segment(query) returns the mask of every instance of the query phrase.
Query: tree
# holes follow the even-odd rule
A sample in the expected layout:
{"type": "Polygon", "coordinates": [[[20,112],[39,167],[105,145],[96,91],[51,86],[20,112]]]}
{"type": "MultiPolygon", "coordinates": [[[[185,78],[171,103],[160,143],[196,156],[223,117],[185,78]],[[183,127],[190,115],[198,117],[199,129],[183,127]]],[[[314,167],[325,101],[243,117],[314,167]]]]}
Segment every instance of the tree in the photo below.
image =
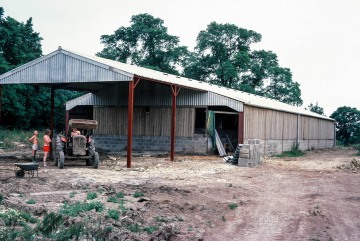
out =
{"type": "MultiPolygon", "coordinates": [[[[34,128],[42,128],[49,127],[50,111],[50,102],[50,89],[43,87],[36,87],[29,85],[16,84],[18,85],[4,85],[2,95],[2,118],[1,124],[8,127],[25,129],[34,128]]],[[[0,74],[10,70],[39,57],[42,55],[41,40],[40,34],[35,32],[32,27],[32,18],[29,18],[25,23],[19,22],[13,18],[4,16],[4,9],[0,7],[0,74]]],[[[55,97],[55,114],[54,123],[57,128],[63,128],[64,124],[64,103],[68,100],[81,95],[76,92],[65,90],[57,90],[55,97]]]]}
{"type": "Polygon", "coordinates": [[[346,106],[342,106],[344,107],[339,107],[335,112],[331,114],[330,118],[331,118],[335,119],[336,123],[336,131],[337,139],[343,142],[345,145],[357,143],[360,143],[360,111],[355,108],[348,107],[346,106]]]}
{"type": "Polygon", "coordinates": [[[112,35],[101,35],[101,41],[105,46],[103,50],[97,54],[98,56],[126,63],[134,64],[145,67],[173,74],[179,74],[177,69],[186,58],[188,52],[186,47],[179,45],[179,38],[175,36],[169,35],[163,21],[148,14],[141,14],[132,16],[131,21],[131,25],[128,27],[121,27],[115,31],[112,35]]]}
{"type": "Polygon", "coordinates": [[[207,29],[200,32],[197,38],[197,45],[190,61],[185,62],[184,74],[186,77],[203,80],[214,84],[218,84],[226,87],[238,89],[243,91],[269,97],[290,104],[298,106],[302,104],[301,93],[299,84],[293,81],[290,69],[280,67],[277,59],[277,55],[271,51],[259,50],[251,51],[250,45],[261,41],[261,35],[254,31],[240,28],[232,24],[220,24],[213,22],[208,25],[207,29]]]}
{"type": "Polygon", "coordinates": [[[18,66],[41,56],[42,55],[41,44],[42,39],[39,34],[33,30],[32,18],[30,18],[24,23],[18,21],[10,17],[4,17],[4,9],[0,7],[0,70],[0,74],[5,72],[18,66]]]}
{"type": "Polygon", "coordinates": [[[311,102],[310,105],[308,107],[310,111],[314,112],[315,113],[319,113],[317,114],[324,115],[325,117],[324,110],[324,109],[318,105],[318,103],[317,101],[315,105],[314,106],[311,102]]]}

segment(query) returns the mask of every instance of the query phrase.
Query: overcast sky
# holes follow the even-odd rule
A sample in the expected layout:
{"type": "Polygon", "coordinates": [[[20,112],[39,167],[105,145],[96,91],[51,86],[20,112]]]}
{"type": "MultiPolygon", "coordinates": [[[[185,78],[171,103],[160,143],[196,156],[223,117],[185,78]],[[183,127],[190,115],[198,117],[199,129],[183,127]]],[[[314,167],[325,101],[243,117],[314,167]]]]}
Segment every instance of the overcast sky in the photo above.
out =
{"type": "Polygon", "coordinates": [[[0,0],[0,5],[5,9],[5,16],[10,16],[20,21],[26,21],[29,17],[33,18],[34,30],[39,33],[43,39],[42,44],[43,53],[47,54],[56,50],[58,46],[68,49],[92,55],[102,50],[99,37],[104,34],[111,34],[121,26],[129,26],[131,16],[142,13],[148,13],[163,20],[170,34],[178,36],[182,45],[188,46],[191,51],[196,43],[197,34],[213,21],[220,23],[231,23],[243,28],[256,31],[262,35],[262,42],[253,47],[257,49],[271,50],[277,54],[280,66],[290,68],[293,74],[293,80],[299,82],[305,107],[312,103],[318,102],[319,106],[323,107],[327,116],[334,112],[339,106],[347,106],[354,107],[360,110],[360,87],[359,83],[360,67],[360,0],[215,0],[184,0],[178,1],[162,0],[0,0]]]}

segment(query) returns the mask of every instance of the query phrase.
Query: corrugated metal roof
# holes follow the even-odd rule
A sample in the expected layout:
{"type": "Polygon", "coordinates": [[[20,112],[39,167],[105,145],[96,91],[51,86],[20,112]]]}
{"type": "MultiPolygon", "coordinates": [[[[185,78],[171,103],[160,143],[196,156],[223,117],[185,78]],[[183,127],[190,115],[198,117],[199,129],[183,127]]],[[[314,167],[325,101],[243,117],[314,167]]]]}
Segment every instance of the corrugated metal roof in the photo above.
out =
{"type": "Polygon", "coordinates": [[[89,59],[100,62],[122,71],[138,76],[159,81],[170,84],[173,84],[196,89],[208,91],[242,102],[247,105],[269,109],[277,110],[287,112],[315,117],[325,119],[333,120],[333,119],[323,116],[300,107],[293,106],[276,100],[256,95],[233,89],[222,87],[217,85],[213,85],[206,82],[196,80],[174,75],[165,73],[158,71],[124,63],[119,62],[95,56],[90,56],[78,53],[76,53],[89,59]]]}
{"type": "MultiPolygon", "coordinates": [[[[99,68],[116,73],[121,75],[121,81],[128,81],[133,75],[169,84],[177,85],[198,90],[211,92],[243,103],[247,105],[304,115],[311,116],[324,119],[333,120],[333,119],[317,114],[300,107],[293,106],[271,99],[240,91],[219,86],[210,84],[205,82],[165,73],[137,66],[102,58],[95,56],[91,56],[73,51],[66,50],[59,48],[58,50],[40,58],[19,67],[0,76],[0,84],[23,83],[38,83],[33,72],[28,74],[29,68],[34,67],[35,72],[38,66],[48,59],[53,57],[58,54],[62,54],[88,63],[99,68]],[[17,74],[19,78],[14,78],[17,74]]],[[[42,78],[41,83],[54,84],[59,84],[63,81],[67,81],[67,77],[55,81],[50,79],[42,78]]],[[[87,82],[82,79],[71,78],[70,82],[87,82]]],[[[62,63],[60,60],[58,68],[60,68],[62,63]]],[[[109,81],[109,79],[105,79],[102,81],[109,81]]],[[[90,98],[88,96],[82,100],[90,98]]],[[[93,73],[95,77],[97,73],[93,73]]],[[[113,81],[118,81],[114,79],[113,81]]]]}

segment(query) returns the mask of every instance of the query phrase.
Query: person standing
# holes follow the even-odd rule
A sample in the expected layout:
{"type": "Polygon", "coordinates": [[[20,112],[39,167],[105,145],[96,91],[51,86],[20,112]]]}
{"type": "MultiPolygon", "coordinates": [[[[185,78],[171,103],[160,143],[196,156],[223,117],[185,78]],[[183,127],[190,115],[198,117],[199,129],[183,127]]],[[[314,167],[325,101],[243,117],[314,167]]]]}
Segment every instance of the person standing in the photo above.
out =
{"type": "Polygon", "coordinates": [[[32,143],[31,147],[32,149],[32,153],[31,160],[32,162],[36,162],[36,152],[38,148],[38,132],[39,131],[35,130],[33,136],[28,140],[32,143]]]}
{"type": "Polygon", "coordinates": [[[51,132],[48,128],[45,132],[44,139],[43,137],[44,141],[44,148],[43,146],[44,153],[43,164],[45,168],[46,166],[46,160],[49,155],[50,149],[51,140],[50,135],[51,132]]]}

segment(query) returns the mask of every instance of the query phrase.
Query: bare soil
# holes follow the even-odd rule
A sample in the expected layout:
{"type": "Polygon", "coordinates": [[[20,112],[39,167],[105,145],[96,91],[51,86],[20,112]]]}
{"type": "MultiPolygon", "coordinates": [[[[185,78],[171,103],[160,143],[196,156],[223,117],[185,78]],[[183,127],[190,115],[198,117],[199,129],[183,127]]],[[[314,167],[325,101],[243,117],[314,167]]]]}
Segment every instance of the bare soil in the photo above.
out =
{"type": "Polygon", "coordinates": [[[271,158],[263,159],[263,164],[253,168],[245,168],[232,165],[215,156],[179,156],[174,163],[165,158],[145,157],[134,158],[132,168],[127,169],[125,157],[102,155],[99,169],[94,169],[79,162],[66,163],[65,168],[60,170],[52,164],[40,168],[38,177],[16,178],[12,169],[17,159],[8,157],[0,159],[0,193],[4,195],[3,207],[10,207],[29,212],[41,218],[47,213],[60,211],[65,201],[72,204],[77,201],[86,202],[86,193],[95,192],[99,195],[96,200],[103,202],[107,209],[117,208],[118,204],[107,202],[108,198],[120,192],[124,193],[125,207],[121,215],[120,220],[116,221],[106,216],[106,211],[86,214],[92,216],[93,222],[114,227],[105,239],[110,240],[327,240],[360,240],[360,169],[355,165],[350,165],[352,161],[360,161],[352,149],[333,149],[308,152],[305,156],[296,158],[271,158]],[[132,224],[137,224],[142,227],[156,227],[155,232],[133,231],[128,228],[132,224]],[[134,192],[143,193],[143,197],[134,197],[134,192]],[[27,204],[28,199],[34,199],[37,204],[27,204]],[[72,198],[70,193],[76,193],[72,198]]]}

